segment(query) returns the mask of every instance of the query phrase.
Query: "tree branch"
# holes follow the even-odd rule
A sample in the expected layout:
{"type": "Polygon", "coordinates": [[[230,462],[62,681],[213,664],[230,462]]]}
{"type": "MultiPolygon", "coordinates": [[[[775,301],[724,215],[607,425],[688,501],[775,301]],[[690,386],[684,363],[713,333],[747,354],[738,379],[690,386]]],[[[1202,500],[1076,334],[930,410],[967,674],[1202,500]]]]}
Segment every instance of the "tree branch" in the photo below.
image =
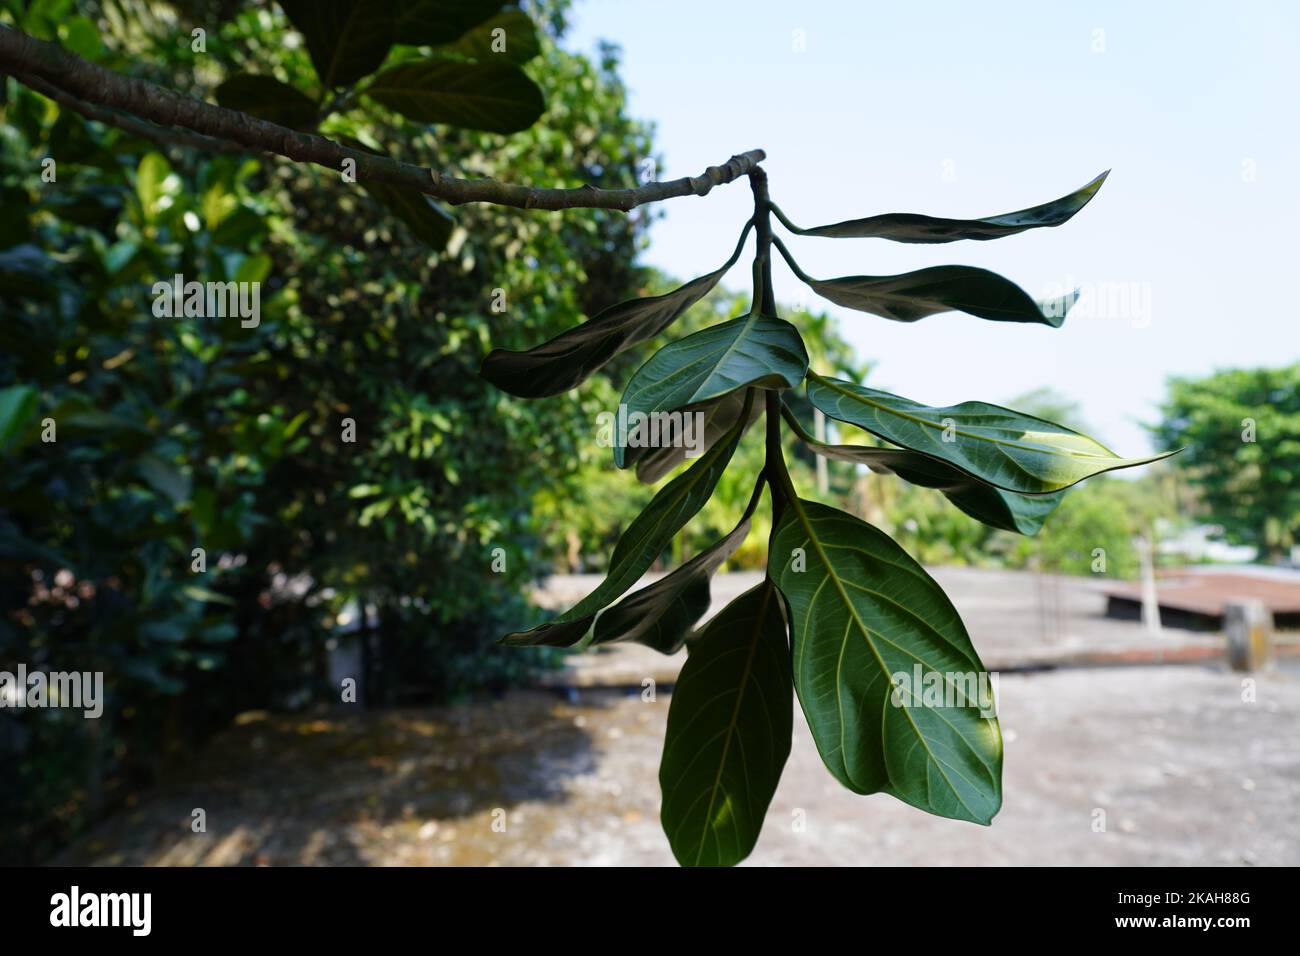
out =
{"type": "Polygon", "coordinates": [[[241,145],[181,129],[161,127],[126,114],[84,102],[56,86],[29,74],[19,74],[14,77],[22,84],[90,120],[113,126],[135,136],[145,138],[163,145],[174,145],[217,153],[258,153],[241,145]]]}
{"type": "Polygon", "coordinates": [[[701,175],[625,189],[599,189],[589,185],[573,189],[540,188],[494,181],[459,179],[428,168],[343,146],[322,136],[299,131],[192,98],[142,79],[129,77],[87,61],[58,46],[6,27],[0,27],[0,72],[13,74],[17,80],[87,116],[85,109],[105,108],[119,112],[90,117],[121,126],[126,119],[146,120],[162,129],[140,124],[130,131],[156,139],[170,132],[176,135],[168,141],[204,149],[212,138],[228,145],[224,151],[234,148],[269,153],[339,171],[345,159],[354,161],[357,181],[373,180],[412,188],[453,205],[482,202],[528,209],[606,208],[629,211],[643,204],[686,195],[704,196],[715,186],[731,182],[753,171],[766,156],[760,149],[733,156],[721,166],[711,166],[701,175]],[[207,139],[185,142],[176,126],[207,139]],[[54,96],[49,87],[62,92],[70,101],[54,96]],[[44,89],[29,82],[34,78],[47,84],[44,89]]]}

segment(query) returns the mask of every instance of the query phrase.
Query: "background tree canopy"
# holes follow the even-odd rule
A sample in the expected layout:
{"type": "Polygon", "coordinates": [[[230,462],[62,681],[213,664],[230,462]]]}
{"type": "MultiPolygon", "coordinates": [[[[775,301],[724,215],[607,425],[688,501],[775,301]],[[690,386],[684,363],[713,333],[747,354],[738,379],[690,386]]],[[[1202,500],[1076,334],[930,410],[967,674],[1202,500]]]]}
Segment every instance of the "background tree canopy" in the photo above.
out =
{"type": "MultiPolygon", "coordinates": [[[[548,562],[539,547],[554,536],[546,511],[531,507],[557,470],[579,473],[596,410],[617,400],[603,377],[579,394],[528,408],[486,385],[476,373],[487,346],[557,331],[655,279],[635,264],[648,216],[615,212],[530,215],[486,205],[461,207],[449,228],[432,232],[387,192],[361,189],[326,169],[167,147],[79,116],[5,77],[0,155],[0,335],[0,438],[5,465],[0,480],[0,660],[49,669],[104,670],[111,702],[102,721],[73,720],[53,709],[20,726],[5,717],[0,744],[20,779],[3,793],[5,855],[38,855],[189,744],[245,707],[299,707],[326,694],[326,648],[345,606],[373,607],[376,634],[365,642],[369,704],[503,686],[539,660],[498,649],[489,637],[524,616],[520,587],[548,562]],[[151,287],[174,277],[261,282],[261,323],[250,329],[231,319],[154,317],[151,287]],[[497,546],[505,549],[503,573],[484,576],[497,546]],[[340,441],[344,418],[355,421],[356,442],[340,441]],[[44,420],[56,421],[57,442],[40,440],[44,420]],[[41,180],[44,159],[54,159],[54,181],[41,180]]],[[[512,136],[410,120],[381,106],[331,117],[332,133],[442,168],[532,182],[629,186],[652,149],[649,128],[628,116],[612,47],[593,60],[561,49],[566,2],[536,4],[523,70],[549,104],[541,121],[512,136]]],[[[5,3],[3,19],[96,61],[202,97],[249,71],[313,92],[315,56],[277,4],[5,3]],[[191,49],[191,27],[209,25],[204,53],[191,49]]],[[[414,60],[421,51],[395,46],[391,61],[414,60]]]]}
{"type": "Polygon", "coordinates": [[[1201,495],[1208,518],[1221,526],[1231,542],[1256,546],[1273,561],[1300,542],[1300,363],[1278,368],[1227,370],[1202,378],[1176,378],[1170,381],[1168,398],[1162,407],[1162,421],[1153,431],[1159,443],[1165,448],[1187,447],[1177,460],[1201,495]]]}
{"type": "MultiPolygon", "coordinates": [[[[0,751],[18,779],[0,795],[1,859],[38,859],[244,709],[301,707],[337,699],[328,650],[362,619],[361,672],[367,705],[439,700],[502,688],[556,655],[499,648],[492,638],[534,616],[521,595],[527,582],[549,569],[602,570],[609,543],[650,494],[648,486],[614,493],[606,452],[591,441],[597,412],[614,406],[637,357],[622,355],[577,392],[530,404],[495,390],[476,374],[489,346],[522,347],[623,299],[668,290],[675,282],[636,263],[652,213],[590,210],[535,215],[482,203],[451,209],[385,184],[361,186],[326,168],[168,145],[80,114],[6,76],[0,84],[0,456],[0,666],[105,672],[109,699],[103,719],[85,722],[58,708],[0,720],[0,751]],[[260,322],[154,313],[154,283],[185,280],[260,282],[260,322]]],[[[531,2],[527,12],[493,1],[459,5],[466,20],[433,32],[400,30],[368,52],[357,29],[315,33],[314,16],[354,4],[4,1],[0,21],[106,67],[364,148],[466,176],[565,186],[631,187],[654,154],[650,127],[628,116],[615,47],[603,46],[593,59],[562,48],[568,0],[531,2]],[[478,129],[467,99],[346,94],[398,69],[475,70],[497,26],[509,42],[504,95],[538,105],[511,134],[478,129]]],[[[751,490],[729,477],[700,523],[673,544],[678,557],[740,517],[751,490]]],[[[696,329],[738,311],[739,297],[720,288],[682,324],[696,329]]],[[[850,354],[822,314],[808,341],[843,365],[850,354]]],[[[736,558],[759,567],[761,543],[736,558]]],[[[455,74],[418,80],[455,89],[455,74]]],[[[757,440],[739,453],[761,462],[757,440]]],[[[408,1],[368,8],[418,9],[408,1]]]]}

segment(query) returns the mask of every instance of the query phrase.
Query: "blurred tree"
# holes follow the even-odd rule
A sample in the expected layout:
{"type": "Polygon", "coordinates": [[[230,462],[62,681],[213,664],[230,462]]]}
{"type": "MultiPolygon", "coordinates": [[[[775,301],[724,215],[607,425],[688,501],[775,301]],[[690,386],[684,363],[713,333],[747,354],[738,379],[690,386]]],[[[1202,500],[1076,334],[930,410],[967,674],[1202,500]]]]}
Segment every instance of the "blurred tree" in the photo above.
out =
{"type": "MultiPolygon", "coordinates": [[[[333,171],[157,142],[80,113],[5,76],[0,91],[0,559],[0,666],[104,671],[110,700],[101,721],[70,720],[60,709],[0,721],[0,753],[16,775],[0,796],[0,858],[36,859],[236,711],[339,698],[327,683],[326,648],[347,605],[373,606],[379,626],[365,637],[368,703],[434,699],[502,687],[548,658],[501,650],[490,637],[530,616],[519,589],[546,561],[537,546],[549,530],[530,502],[553,474],[580,471],[596,411],[612,401],[608,381],[598,377],[584,394],[528,406],[482,383],[476,366],[489,341],[525,343],[633,293],[644,277],[635,259],[649,215],[607,211],[537,217],[491,206],[463,207],[454,218],[380,188],[363,191],[333,171]],[[260,282],[260,320],[156,314],[154,284],[177,275],[205,282],[260,282]],[[342,439],[345,418],[355,423],[355,442],[342,439]]],[[[551,104],[543,122],[512,136],[413,121],[383,107],[326,118],[331,133],[450,168],[539,182],[629,187],[652,149],[647,128],[628,117],[614,49],[603,47],[594,61],[558,47],[567,2],[537,3],[539,30],[526,70],[551,104]]],[[[98,63],[202,96],[250,70],[316,94],[314,64],[280,6],[255,1],[197,14],[188,4],[8,2],[0,18],[98,63]],[[209,27],[205,51],[177,41],[195,19],[209,27]]],[[[422,51],[397,46],[389,62],[407,62],[422,51]]]]}
{"type": "MultiPolygon", "coordinates": [[[[999,534],[991,543],[991,549],[1001,554],[1006,565],[1064,574],[1102,573],[1123,579],[1137,576],[1138,564],[1135,537],[1152,533],[1151,517],[1133,509],[1136,480],[1116,480],[1104,476],[1071,489],[1044,528],[1032,539],[999,534]]],[[[1078,431],[1091,433],[1079,403],[1051,386],[1041,386],[1010,399],[1007,405],[1043,419],[1064,424],[1078,431]]]]}
{"type": "Polygon", "coordinates": [[[1141,535],[1158,542],[1158,530],[1175,517],[1178,508],[1169,488],[1170,468],[1159,464],[1152,466],[1150,473],[1133,480],[1102,475],[1071,489],[1039,534],[1033,538],[1015,537],[1000,532],[993,547],[1004,554],[1006,565],[1074,575],[1095,574],[1128,579],[1138,577],[1139,561],[1135,540],[1141,535]]]}
{"type": "Polygon", "coordinates": [[[1279,561],[1300,539],[1300,363],[1278,368],[1224,370],[1202,378],[1175,378],[1170,381],[1168,397],[1161,407],[1162,421],[1151,430],[1160,446],[1169,449],[1185,446],[1185,450],[1173,460],[1199,491],[1208,519],[1221,526],[1229,542],[1256,546],[1270,561],[1279,561]]]}

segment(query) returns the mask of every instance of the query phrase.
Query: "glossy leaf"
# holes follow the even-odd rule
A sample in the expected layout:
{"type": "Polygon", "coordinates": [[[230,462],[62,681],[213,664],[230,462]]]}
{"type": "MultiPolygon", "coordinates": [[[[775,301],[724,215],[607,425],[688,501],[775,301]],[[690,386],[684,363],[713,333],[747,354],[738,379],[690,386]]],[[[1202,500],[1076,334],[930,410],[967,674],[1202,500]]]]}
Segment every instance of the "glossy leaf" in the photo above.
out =
{"type": "Polygon", "coordinates": [[[738,258],[751,227],[747,224],[731,257],[717,270],[695,279],[664,295],[628,300],[605,309],[594,318],[526,351],[494,350],[484,360],[480,374],[493,385],[517,397],[536,398],[561,394],[579,385],[616,355],[658,335],[711,290],[738,258]]]}
{"type": "Polygon", "coordinates": [[[737,427],[728,437],[706,453],[689,469],[662,488],[622,534],[610,559],[606,576],[599,586],[568,611],[549,622],[529,630],[506,635],[499,643],[511,645],[534,645],[571,646],[584,638],[597,614],[624,593],[647,571],[675,536],[710,498],[739,441],[741,430],[737,427]]]}
{"type": "Polygon", "coordinates": [[[987,484],[944,462],[911,450],[889,447],[829,444],[815,440],[792,419],[788,417],[798,436],[811,451],[824,457],[864,465],[878,473],[894,474],[915,485],[939,490],[964,513],[992,527],[1027,535],[1035,535],[1064,497],[1065,491],[1035,495],[1016,494],[987,484]]]}
{"type": "Polygon", "coordinates": [[[152,223],[160,220],[174,208],[171,202],[179,188],[179,181],[166,157],[156,152],[150,152],[141,158],[136,171],[136,196],[140,205],[140,211],[146,222],[152,223]]]}
{"type": "Polygon", "coordinates": [[[398,64],[379,73],[365,90],[367,96],[411,120],[428,123],[445,123],[464,128],[511,134],[527,128],[539,118],[544,108],[542,93],[522,70],[510,64],[474,64],[445,59],[433,59],[398,64]]]}
{"type": "Polygon", "coordinates": [[[802,280],[821,296],[842,306],[903,322],[912,322],[941,312],[960,311],[991,321],[1028,322],[1060,327],[1078,296],[1077,292],[1038,303],[1011,281],[989,270],[965,266],[938,266],[898,275],[880,276],[851,276],[822,280],[804,275],[785,251],[786,258],[802,280]]]}
{"type": "Polygon", "coordinates": [[[85,59],[93,61],[98,59],[103,48],[99,32],[94,20],[84,15],[76,14],[65,20],[60,31],[62,45],[72,52],[85,59]]]}
{"type": "Polygon", "coordinates": [[[382,66],[393,43],[396,6],[394,0],[280,0],[280,4],[295,28],[301,33],[322,86],[327,89],[353,84],[382,66]]]}
{"type": "Polygon", "coordinates": [[[216,89],[216,99],[221,106],[240,111],[261,119],[300,130],[314,129],[318,119],[318,106],[312,99],[297,89],[269,76],[240,73],[229,78],[216,89]]]}
{"type": "Polygon", "coordinates": [[[950,407],[929,407],[899,396],[836,379],[809,376],[808,399],[830,417],[855,425],[896,445],[937,458],[988,484],[1022,494],[1044,494],[1060,491],[1088,477],[1115,469],[1144,464],[1167,457],[1170,453],[1138,458],[1121,458],[1099,442],[1069,428],[996,405],[979,402],[966,402],[950,407]]]}
{"type": "MultiPolygon", "coordinates": [[[[626,387],[621,402],[630,424],[639,416],[682,409],[744,387],[784,388],[797,386],[807,372],[808,355],[796,329],[789,322],[755,313],[713,326],[666,345],[637,370],[626,387]]],[[[616,442],[614,449],[617,467],[625,467],[626,448],[616,442]]]]}
{"type": "Polygon", "coordinates": [[[17,442],[37,414],[39,399],[39,394],[36,389],[25,385],[12,385],[0,390],[0,451],[4,451],[17,442]]]}
{"type": "Polygon", "coordinates": [[[828,506],[795,498],[788,503],[773,539],[768,571],[790,604],[795,687],[822,758],[834,776],[850,789],[862,794],[885,792],[936,815],[988,824],[1001,806],[1002,741],[991,697],[980,694],[978,677],[985,672],[958,614],[935,581],[901,547],[873,526],[828,506]]]}
{"type": "Polygon", "coordinates": [[[988,240],[1016,234],[1029,229],[1058,226],[1066,222],[1085,206],[1099,190],[1109,174],[1109,169],[1073,193],[1047,203],[1014,212],[972,220],[954,219],[906,213],[891,213],[804,229],[795,226],[781,217],[789,228],[801,235],[843,238],[878,237],[906,243],[943,243],[965,239],[988,240]]]}
{"type": "Polygon", "coordinates": [[[729,558],[742,543],[750,530],[753,513],[760,499],[763,485],[760,481],[741,520],[730,533],[670,573],[630,595],[600,614],[595,623],[591,645],[625,642],[639,643],[667,654],[675,653],[683,645],[694,626],[707,611],[711,603],[710,579],[719,566],[729,558]]]}
{"type": "Polygon", "coordinates": [[[531,18],[520,9],[508,9],[470,30],[453,43],[439,46],[435,52],[442,54],[451,54],[478,62],[522,64],[540,53],[540,44],[531,18]]]}
{"type": "MultiPolygon", "coordinates": [[[[680,428],[675,425],[669,428],[669,439],[659,447],[643,448],[628,448],[626,452],[628,466],[635,465],[638,481],[649,484],[656,483],[688,458],[688,454],[692,449],[681,432],[687,421],[683,417],[680,428]]],[[[700,451],[706,450],[730,430],[739,419],[746,404],[747,390],[737,390],[721,397],[684,409],[684,413],[699,412],[703,414],[703,439],[697,439],[693,419],[691,437],[700,451]]],[[[763,411],[762,401],[750,402],[747,426],[759,418],[763,411]]]]}
{"type": "Polygon", "coordinates": [[[503,0],[397,0],[396,27],[396,41],[404,44],[436,46],[451,43],[498,13],[504,5],[503,0]]]}
{"type": "Polygon", "coordinates": [[[768,580],[734,600],[710,621],[692,648],[673,691],[659,775],[662,792],[661,821],[677,861],[686,866],[730,866],[742,861],[752,851],[789,754],[792,731],[791,669],[788,639],[780,595],[768,580]]]}

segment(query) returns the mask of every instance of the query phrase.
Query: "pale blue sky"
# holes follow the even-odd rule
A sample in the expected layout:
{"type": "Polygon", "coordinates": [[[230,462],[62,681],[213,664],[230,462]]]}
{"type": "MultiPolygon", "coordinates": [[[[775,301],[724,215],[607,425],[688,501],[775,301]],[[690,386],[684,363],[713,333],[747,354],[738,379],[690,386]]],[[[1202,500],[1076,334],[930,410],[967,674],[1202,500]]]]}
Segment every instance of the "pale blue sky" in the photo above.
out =
{"type": "MultiPolygon", "coordinates": [[[[1295,236],[1300,203],[1300,2],[1005,2],[768,2],[579,0],[568,45],[589,52],[600,37],[621,45],[633,114],[655,122],[665,178],[694,174],[740,150],[764,147],[774,200],[801,226],[894,211],[976,217],[1006,212],[1058,197],[1113,169],[1100,195],[1069,224],[996,241],[930,245],[792,237],[786,243],[810,275],[887,274],[946,263],[991,267],[1040,297],[1067,283],[1091,282],[1149,297],[1149,314],[1138,297],[1124,317],[1099,306],[1089,315],[1072,314],[1062,329],[987,322],[954,312],[907,326],[813,299],[781,263],[774,275],[778,299],[804,299],[837,315],[846,338],[877,365],[871,384],[935,406],[970,399],[1001,402],[1044,383],[1079,401],[1095,435],[1125,455],[1142,453],[1150,444],[1138,422],[1152,419],[1167,375],[1206,373],[1220,366],[1289,364],[1300,356],[1300,311],[1289,293],[1300,248],[1295,236]],[[795,30],[803,31],[806,50],[795,51],[795,30]]],[[[654,227],[647,261],[685,279],[712,269],[728,254],[752,201],[744,183],[664,204],[668,215],[654,227]]],[[[738,288],[749,285],[744,262],[725,281],[738,288]]]]}

